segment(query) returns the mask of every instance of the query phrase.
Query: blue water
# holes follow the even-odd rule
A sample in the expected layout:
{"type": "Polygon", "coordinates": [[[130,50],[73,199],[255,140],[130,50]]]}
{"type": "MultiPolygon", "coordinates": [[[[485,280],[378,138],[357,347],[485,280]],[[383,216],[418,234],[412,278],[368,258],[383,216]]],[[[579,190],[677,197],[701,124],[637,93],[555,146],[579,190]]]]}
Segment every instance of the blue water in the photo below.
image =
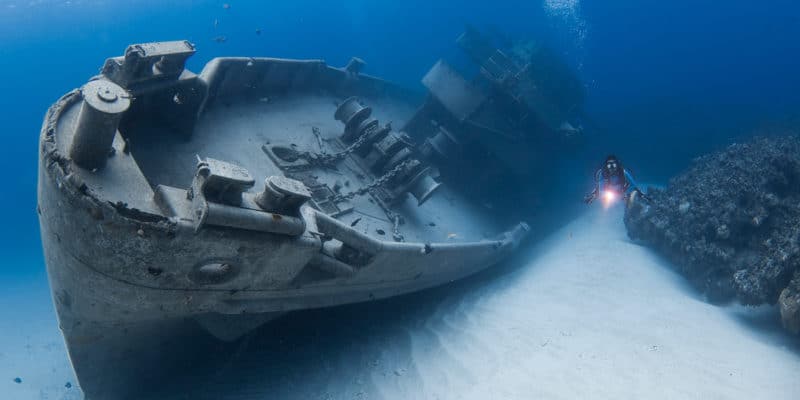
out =
{"type": "Polygon", "coordinates": [[[570,168],[589,171],[608,153],[616,153],[647,182],[664,182],[684,168],[694,157],[779,124],[800,124],[800,3],[791,0],[751,1],[678,0],[662,1],[641,0],[455,1],[427,0],[385,1],[355,0],[229,1],[230,9],[223,8],[224,1],[191,0],[69,1],[28,1],[0,0],[0,134],[3,140],[0,170],[4,173],[0,209],[4,210],[0,234],[0,246],[5,262],[0,269],[0,282],[45,279],[36,213],[37,140],[44,113],[51,102],[97,73],[105,58],[121,54],[129,43],[188,39],[199,48],[187,67],[198,71],[211,57],[239,55],[323,59],[332,65],[344,65],[352,55],[367,60],[367,72],[421,91],[420,78],[440,57],[463,63],[463,55],[453,42],[467,24],[514,38],[534,37],[545,41],[564,57],[586,85],[586,120],[588,142],[570,168]],[[226,43],[214,42],[216,36],[226,36],[226,43]]]}
{"type": "MultiPolygon", "coordinates": [[[[683,168],[691,158],[770,123],[797,117],[800,97],[800,5],[790,0],[774,0],[765,5],[750,1],[677,0],[673,1],[626,0],[581,2],[577,0],[466,2],[409,0],[401,2],[349,1],[232,1],[228,10],[221,1],[1,1],[0,5],[0,71],[4,81],[0,118],[4,143],[0,166],[6,174],[0,205],[7,213],[0,235],[0,244],[11,259],[40,260],[35,204],[36,143],[42,116],[50,103],[97,72],[106,57],[120,54],[129,43],[185,38],[197,44],[199,52],[188,65],[198,71],[209,58],[225,55],[245,55],[324,59],[332,65],[343,65],[353,54],[368,61],[367,71],[412,87],[419,87],[419,79],[437,59],[463,57],[453,42],[467,23],[516,38],[529,36],[543,39],[559,51],[587,84],[587,111],[593,137],[590,148],[597,156],[578,161],[583,167],[596,162],[607,152],[619,153],[647,181],[663,181],[683,168]],[[226,35],[226,43],[213,42],[214,36],[226,35]]],[[[3,274],[29,274],[27,264],[5,269],[3,274]]]]}

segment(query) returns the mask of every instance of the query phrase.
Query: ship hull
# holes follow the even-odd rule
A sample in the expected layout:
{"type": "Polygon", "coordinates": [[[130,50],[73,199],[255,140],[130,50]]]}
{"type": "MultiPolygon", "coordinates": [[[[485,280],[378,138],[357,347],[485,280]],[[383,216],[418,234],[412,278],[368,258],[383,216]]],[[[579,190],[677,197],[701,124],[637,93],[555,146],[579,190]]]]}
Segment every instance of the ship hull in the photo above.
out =
{"type": "MultiPolygon", "coordinates": [[[[42,241],[53,300],[68,352],[80,384],[88,399],[137,399],[168,380],[170,375],[215,348],[217,340],[232,341],[286,312],[382,299],[429,288],[473,274],[496,263],[511,254],[529,231],[524,223],[490,239],[462,240],[451,235],[452,242],[382,240],[383,230],[392,224],[365,212],[338,219],[307,206],[292,216],[208,202],[216,210],[224,210],[232,221],[218,218],[218,225],[199,223],[193,211],[192,191],[153,182],[167,162],[148,155],[146,147],[138,153],[139,162],[129,150],[127,138],[115,131],[110,153],[102,168],[81,168],[69,156],[84,102],[79,92],[66,94],[48,111],[40,138],[38,189],[38,207],[42,241]],[[257,217],[258,226],[240,215],[257,217]],[[160,167],[148,176],[147,167],[160,167]]],[[[177,80],[173,87],[224,92],[231,79],[215,84],[230,68],[222,61],[210,63],[203,76],[177,80]]],[[[429,201],[427,215],[449,212],[455,225],[466,225],[461,216],[470,214],[451,199],[429,201]]],[[[404,228],[411,235],[446,236],[419,216],[414,205],[404,228]]],[[[307,69],[308,61],[259,60],[265,71],[307,69]]],[[[338,75],[341,71],[315,64],[314,72],[338,75]]],[[[280,114],[276,103],[274,113],[253,113],[258,119],[280,114]]],[[[363,199],[356,207],[376,207],[371,199],[363,199]]],[[[233,59],[230,64],[248,66],[251,59],[233,59]]],[[[150,109],[142,108],[134,116],[143,121],[150,109]]],[[[245,154],[251,146],[244,142],[238,153],[245,154]]],[[[384,83],[363,78],[373,88],[384,83]]],[[[202,125],[193,141],[203,140],[202,125]]],[[[286,102],[307,101],[305,97],[291,98],[286,102]]],[[[245,192],[244,205],[254,197],[245,192]]],[[[322,118],[306,112],[308,118],[322,118]]]]}
{"type": "MultiPolygon", "coordinates": [[[[42,240],[52,295],[59,322],[78,380],[88,399],[118,399],[139,398],[168,379],[169,374],[190,365],[207,351],[212,351],[217,340],[233,340],[286,311],[318,308],[381,299],[428,288],[461,278],[493,265],[507,255],[525,234],[524,229],[493,243],[440,246],[427,255],[423,244],[390,243],[370,269],[383,272],[370,282],[351,284],[344,283],[295,288],[288,287],[260,290],[210,289],[201,285],[193,288],[159,287],[125,279],[131,270],[139,270],[155,281],[169,272],[154,273],[154,264],[166,269],[186,265],[187,271],[201,260],[215,257],[197,254],[190,261],[164,255],[186,255],[189,251],[179,237],[188,236],[193,244],[200,239],[192,231],[159,226],[160,222],[144,221],[122,215],[113,207],[87,195],[74,186],[49,152],[46,129],[43,134],[39,171],[38,204],[42,240]],[[120,247],[111,244],[130,241],[142,243],[120,247]],[[151,241],[153,246],[141,245],[151,241]]],[[[290,265],[301,254],[320,247],[318,243],[294,240],[282,252],[290,265]]],[[[229,240],[225,248],[240,249],[253,239],[213,237],[207,239],[209,248],[217,248],[220,240],[229,240]]],[[[262,268],[281,264],[281,259],[271,258],[262,268]]]]}

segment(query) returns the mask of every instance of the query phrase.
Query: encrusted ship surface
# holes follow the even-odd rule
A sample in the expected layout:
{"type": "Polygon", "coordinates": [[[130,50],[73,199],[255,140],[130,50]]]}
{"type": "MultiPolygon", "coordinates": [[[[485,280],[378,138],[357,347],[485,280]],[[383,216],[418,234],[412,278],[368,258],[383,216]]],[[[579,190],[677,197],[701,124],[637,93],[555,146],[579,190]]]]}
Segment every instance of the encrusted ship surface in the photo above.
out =
{"type": "MultiPolygon", "coordinates": [[[[38,203],[43,244],[52,293],[69,354],[81,386],[89,399],[138,398],[137,392],[165,377],[155,371],[177,364],[186,332],[206,331],[223,340],[233,340],[284,312],[386,298],[456,280],[497,263],[515,249],[529,230],[525,222],[509,223],[473,199],[481,185],[459,182],[440,172],[464,162],[463,155],[482,147],[493,159],[471,169],[485,172],[475,183],[499,176],[536,153],[520,147],[520,143],[541,143],[553,130],[533,130],[525,103],[513,93],[512,75],[479,88],[440,62],[423,81],[430,91],[427,99],[377,78],[361,74],[364,62],[355,58],[344,68],[333,68],[318,60],[305,61],[262,58],[218,58],[209,62],[198,75],[185,69],[185,61],[196,51],[191,43],[180,41],[131,45],[123,56],[107,59],[100,75],[59,99],[47,113],[40,140],[38,203]],[[500,101],[518,104],[514,116],[496,116],[500,101]],[[503,135],[496,144],[488,135],[503,135]]],[[[507,63],[492,74],[519,70],[507,63]]],[[[501,57],[490,53],[488,64],[501,57]]]]}

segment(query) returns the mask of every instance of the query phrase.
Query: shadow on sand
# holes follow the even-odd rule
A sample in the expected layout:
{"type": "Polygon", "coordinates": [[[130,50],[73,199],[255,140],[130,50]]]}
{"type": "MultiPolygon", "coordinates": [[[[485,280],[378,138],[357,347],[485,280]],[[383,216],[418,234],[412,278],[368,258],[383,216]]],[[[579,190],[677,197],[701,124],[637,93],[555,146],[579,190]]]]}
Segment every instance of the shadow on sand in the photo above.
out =
{"type": "Polygon", "coordinates": [[[543,248],[541,240],[556,229],[555,223],[541,227],[527,243],[527,247],[505,262],[462,280],[424,291],[373,302],[289,313],[265,325],[233,343],[218,342],[198,336],[192,344],[196,350],[194,359],[183,369],[174,371],[165,380],[170,384],[157,388],[147,388],[151,399],[253,399],[276,398],[381,398],[381,394],[371,381],[372,374],[410,374],[413,363],[409,331],[417,329],[436,314],[449,315],[470,302],[462,301],[474,293],[501,289],[512,282],[520,269],[530,263],[543,248]]]}

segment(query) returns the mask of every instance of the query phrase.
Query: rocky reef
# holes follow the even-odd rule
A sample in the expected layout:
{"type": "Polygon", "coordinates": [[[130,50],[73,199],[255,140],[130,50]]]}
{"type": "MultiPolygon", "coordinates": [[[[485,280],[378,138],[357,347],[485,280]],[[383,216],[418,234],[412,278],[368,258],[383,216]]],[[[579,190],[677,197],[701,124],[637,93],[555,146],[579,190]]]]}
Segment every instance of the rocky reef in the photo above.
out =
{"type": "Polygon", "coordinates": [[[734,144],[722,151],[696,159],[689,169],[671,180],[665,189],[650,189],[649,202],[635,201],[627,208],[625,222],[630,237],[651,246],[673,262],[686,277],[713,302],[737,300],[746,305],[779,304],[784,327],[795,333],[800,333],[800,139],[791,136],[757,138],[747,143],[734,144]]]}

